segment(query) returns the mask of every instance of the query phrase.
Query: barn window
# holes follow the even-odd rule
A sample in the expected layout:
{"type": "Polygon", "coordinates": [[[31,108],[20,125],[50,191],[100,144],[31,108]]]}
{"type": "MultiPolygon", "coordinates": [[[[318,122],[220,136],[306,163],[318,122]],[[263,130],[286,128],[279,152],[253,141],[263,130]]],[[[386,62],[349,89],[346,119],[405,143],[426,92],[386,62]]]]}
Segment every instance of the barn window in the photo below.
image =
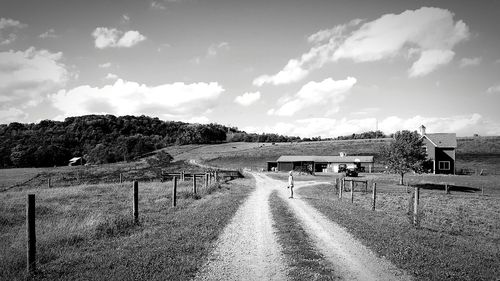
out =
{"type": "Polygon", "coordinates": [[[439,170],[450,170],[450,161],[439,161],[438,166],[439,164],[439,170]]]}

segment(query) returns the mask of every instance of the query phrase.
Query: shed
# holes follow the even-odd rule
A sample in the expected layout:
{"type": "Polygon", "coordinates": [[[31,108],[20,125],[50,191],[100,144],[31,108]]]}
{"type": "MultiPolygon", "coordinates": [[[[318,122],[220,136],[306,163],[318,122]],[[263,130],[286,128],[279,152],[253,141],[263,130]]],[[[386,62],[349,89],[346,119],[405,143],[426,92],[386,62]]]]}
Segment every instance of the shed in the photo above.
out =
{"type": "Polygon", "coordinates": [[[84,164],[84,160],[83,157],[75,157],[71,159],[70,158],[68,165],[69,166],[75,166],[82,165],[84,164]]]}

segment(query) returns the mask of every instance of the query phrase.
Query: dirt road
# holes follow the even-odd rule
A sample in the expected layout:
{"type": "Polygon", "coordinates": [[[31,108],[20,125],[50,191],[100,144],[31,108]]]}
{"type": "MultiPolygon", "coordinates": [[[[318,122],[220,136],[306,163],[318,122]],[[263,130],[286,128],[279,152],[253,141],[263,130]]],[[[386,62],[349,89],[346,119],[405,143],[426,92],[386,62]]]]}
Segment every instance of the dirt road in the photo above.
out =
{"type": "MultiPolygon", "coordinates": [[[[318,250],[334,267],[337,273],[346,280],[413,280],[411,277],[388,261],[378,257],[340,226],[326,218],[300,198],[300,193],[295,195],[296,199],[288,199],[288,191],[285,182],[272,179],[261,173],[252,173],[256,180],[256,190],[240,208],[231,222],[224,231],[209,261],[202,269],[195,280],[286,280],[288,270],[280,246],[276,241],[269,206],[269,196],[273,190],[278,190],[278,194],[287,201],[290,208],[295,214],[306,230],[309,236],[313,239],[318,250]]],[[[314,182],[296,182],[296,190],[306,185],[317,184],[314,182]]]]}

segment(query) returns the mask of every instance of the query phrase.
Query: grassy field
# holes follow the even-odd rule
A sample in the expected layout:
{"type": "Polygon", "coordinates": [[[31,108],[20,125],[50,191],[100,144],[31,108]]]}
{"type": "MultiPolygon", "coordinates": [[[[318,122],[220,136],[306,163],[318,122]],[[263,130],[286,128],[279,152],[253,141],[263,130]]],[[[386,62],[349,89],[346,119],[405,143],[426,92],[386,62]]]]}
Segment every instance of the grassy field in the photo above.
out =
{"type": "Polygon", "coordinates": [[[500,197],[492,195],[482,196],[478,193],[461,192],[456,190],[447,196],[442,190],[430,189],[422,189],[420,198],[421,216],[421,228],[417,229],[411,226],[409,212],[411,196],[404,187],[386,183],[382,179],[377,186],[377,208],[375,212],[371,210],[371,193],[354,192],[354,204],[350,204],[350,194],[345,192],[343,200],[339,200],[332,185],[307,186],[297,191],[301,196],[331,220],[337,222],[381,256],[386,257],[399,267],[406,270],[420,280],[496,280],[500,274],[500,202],[500,197]]]}
{"type": "Polygon", "coordinates": [[[134,162],[122,162],[111,164],[107,164],[92,166],[77,166],[71,167],[67,166],[50,168],[32,168],[10,169],[0,169],[0,191],[9,189],[20,190],[25,190],[33,188],[46,188],[49,177],[51,180],[51,187],[58,187],[71,186],[85,184],[114,183],[118,183],[120,178],[120,174],[122,174],[122,181],[129,181],[135,180],[142,181],[157,181],[160,177],[161,170],[169,172],[177,172],[184,171],[188,173],[194,172],[198,173],[203,172],[202,168],[196,166],[190,165],[183,161],[172,162],[167,167],[159,168],[152,168],[144,161],[138,161],[134,162]]]}
{"type": "MultiPolygon", "coordinates": [[[[178,190],[178,204],[176,208],[171,207],[171,183],[147,182],[139,182],[139,201],[140,221],[137,225],[133,220],[131,212],[131,183],[84,185],[46,189],[33,189],[29,191],[36,194],[37,262],[37,280],[73,280],[77,279],[92,280],[102,279],[125,280],[186,280],[193,276],[202,264],[221,231],[254,186],[253,178],[237,179],[219,187],[215,185],[207,189],[199,188],[200,196],[194,196],[191,192],[191,182],[180,183],[178,190]]],[[[0,193],[0,262],[0,280],[21,280],[25,278],[26,256],[25,211],[26,191],[13,190],[0,193]]]]}
{"type": "MultiPolygon", "coordinates": [[[[384,167],[380,162],[379,153],[381,147],[388,144],[392,139],[372,139],[370,140],[346,140],[311,142],[289,143],[247,143],[243,142],[206,145],[192,145],[168,147],[164,149],[179,160],[197,159],[213,166],[233,168],[248,168],[254,170],[267,169],[266,161],[274,161],[282,155],[337,155],[341,152],[345,152],[349,155],[375,155],[375,164],[374,171],[383,171],[384,167]]],[[[476,138],[457,138],[457,161],[456,166],[457,170],[465,169],[479,172],[482,170],[485,175],[500,175],[500,137],[478,137],[476,138]]]]}

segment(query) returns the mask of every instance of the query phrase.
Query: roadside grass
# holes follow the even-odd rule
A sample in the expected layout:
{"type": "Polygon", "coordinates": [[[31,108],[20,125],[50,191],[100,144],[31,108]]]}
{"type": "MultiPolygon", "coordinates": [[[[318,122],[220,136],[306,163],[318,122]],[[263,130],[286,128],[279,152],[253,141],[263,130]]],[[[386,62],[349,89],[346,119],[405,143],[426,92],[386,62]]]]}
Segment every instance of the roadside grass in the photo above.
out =
{"type": "Polygon", "coordinates": [[[336,276],[333,267],[318,251],[315,247],[314,243],[293,213],[288,207],[285,201],[277,195],[277,190],[270,195],[270,203],[272,216],[274,220],[274,226],[276,230],[278,241],[283,248],[283,252],[286,257],[286,261],[290,268],[288,275],[289,280],[338,280],[341,278],[336,276]]]}
{"type": "MultiPolygon", "coordinates": [[[[84,185],[59,188],[31,190],[36,195],[37,269],[36,280],[101,280],[105,279],[120,280],[185,280],[194,276],[197,270],[201,266],[219,235],[254,186],[253,178],[236,179],[220,186],[214,184],[205,190],[200,183],[198,197],[191,194],[191,181],[179,182],[177,207],[171,207],[172,182],[139,182],[139,222],[135,224],[132,214],[132,183],[114,184],[84,185]]],[[[10,191],[0,193],[0,253],[0,280],[25,280],[26,257],[25,210],[26,192],[10,191]]]]}
{"type": "Polygon", "coordinates": [[[404,187],[392,185],[377,185],[377,203],[376,211],[371,211],[371,193],[354,192],[354,204],[350,204],[350,193],[344,193],[344,198],[340,201],[332,185],[320,185],[303,187],[297,191],[305,200],[331,220],[341,225],[379,255],[385,257],[420,280],[497,280],[500,275],[500,207],[500,198],[493,196],[480,196],[468,193],[452,192],[449,196],[438,190],[422,190],[420,195],[421,225],[420,229],[410,226],[409,218],[410,194],[407,194],[404,187]]]}

